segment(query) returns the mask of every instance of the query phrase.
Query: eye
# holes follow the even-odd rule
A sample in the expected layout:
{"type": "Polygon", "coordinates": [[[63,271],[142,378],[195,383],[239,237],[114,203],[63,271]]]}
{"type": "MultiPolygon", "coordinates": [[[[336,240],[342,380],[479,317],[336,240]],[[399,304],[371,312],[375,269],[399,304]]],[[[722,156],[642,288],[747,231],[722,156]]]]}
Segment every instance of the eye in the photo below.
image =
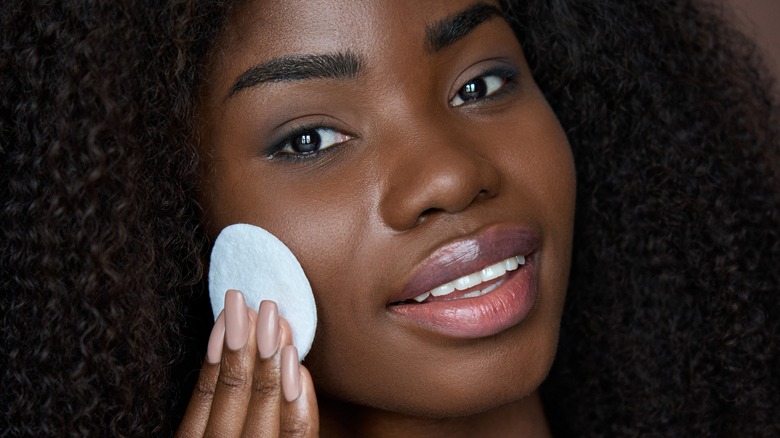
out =
{"type": "Polygon", "coordinates": [[[460,106],[468,102],[484,98],[492,95],[503,88],[511,78],[513,74],[509,72],[489,72],[470,80],[462,86],[455,96],[449,102],[451,106],[455,107],[460,106]]]}
{"type": "Polygon", "coordinates": [[[278,154],[303,156],[315,154],[333,146],[343,143],[351,139],[351,136],[329,128],[304,128],[298,130],[289,136],[280,144],[273,148],[273,152],[268,155],[271,157],[278,154]]]}

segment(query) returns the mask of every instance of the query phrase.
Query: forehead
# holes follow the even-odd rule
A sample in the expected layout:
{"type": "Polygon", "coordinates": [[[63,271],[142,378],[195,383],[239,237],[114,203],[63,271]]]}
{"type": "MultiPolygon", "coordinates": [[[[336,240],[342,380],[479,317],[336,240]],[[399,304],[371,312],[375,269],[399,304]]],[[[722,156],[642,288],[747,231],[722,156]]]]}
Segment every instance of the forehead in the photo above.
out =
{"type": "Polygon", "coordinates": [[[498,1],[491,0],[319,0],[250,0],[244,2],[231,13],[223,42],[229,47],[237,43],[253,41],[271,55],[298,52],[329,51],[348,48],[357,44],[377,41],[377,37],[390,37],[394,40],[410,37],[418,37],[425,25],[477,4],[488,4],[498,7],[498,1]]]}
{"type": "Polygon", "coordinates": [[[354,0],[252,0],[243,2],[232,11],[212,56],[212,68],[216,64],[221,72],[220,76],[234,77],[251,64],[274,58],[293,55],[345,52],[349,51],[377,60],[384,58],[404,58],[410,49],[424,51],[426,27],[440,20],[479,4],[484,4],[499,7],[498,1],[484,0],[378,0],[374,1],[354,0]]]}
{"type": "Polygon", "coordinates": [[[228,49],[248,43],[254,43],[256,51],[260,51],[271,57],[295,53],[314,53],[332,51],[352,46],[368,39],[363,37],[380,29],[380,25],[388,25],[388,17],[379,18],[378,13],[390,9],[381,2],[366,2],[342,0],[250,0],[245,2],[230,15],[223,42],[228,49]]]}

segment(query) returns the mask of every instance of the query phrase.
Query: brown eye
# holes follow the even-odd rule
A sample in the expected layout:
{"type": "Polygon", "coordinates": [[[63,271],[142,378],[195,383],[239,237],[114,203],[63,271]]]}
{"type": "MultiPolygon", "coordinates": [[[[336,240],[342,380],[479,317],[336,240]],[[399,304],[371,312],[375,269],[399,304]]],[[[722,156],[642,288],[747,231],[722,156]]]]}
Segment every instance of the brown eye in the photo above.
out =
{"type": "Polygon", "coordinates": [[[463,86],[458,93],[458,97],[464,102],[466,102],[480,98],[485,96],[487,91],[487,86],[484,79],[480,77],[472,80],[463,86]]]}
{"type": "Polygon", "coordinates": [[[451,106],[456,107],[472,101],[484,98],[493,94],[502,89],[507,83],[513,74],[509,73],[504,74],[500,73],[487,73],[472,79],[462,86],[455,96],[449,102],[451,106]]]}
{"type": "Polygon", "coordinates": [[[290,135],[283,143],[278,146],[277,152],[272,152],[270,156],[280,154],[304,156],[309,155],[316,155],[316,153],[345,142],[351,139],[351,136],[329,128],[307,128],[298,131],[290,135]]]}
{"type": "Polygon", "coordinates": [[[316,130],[310,130],[296,136],[291,142],[290,148],[296,153],[303,154],[307,154],[315,152],[321,148],[321,138],[316,130]]]}

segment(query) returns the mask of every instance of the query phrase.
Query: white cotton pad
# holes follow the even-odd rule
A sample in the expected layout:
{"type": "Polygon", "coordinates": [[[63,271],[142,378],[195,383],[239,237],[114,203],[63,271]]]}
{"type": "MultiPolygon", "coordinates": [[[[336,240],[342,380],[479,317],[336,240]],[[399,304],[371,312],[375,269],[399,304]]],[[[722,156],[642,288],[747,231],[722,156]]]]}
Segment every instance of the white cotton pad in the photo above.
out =
{"type": "Polygon", "coordinates": [[[262,300],[272,300],[277,303],[280,315],[290,323],[293,333],[293,343],[298,349],[300,361],[304,358],[311,348],[316,328],[317,318],[315,303],[311,287],[298,260],[284,243],[267,231],[259,227],[246,224],[235,224],[224,228],[216,240],[211,255],[209,273],[209,288],[211,303],[215,318],[223,310],[225,293],[229,289],[239,290],[244,294],[247,305],[256,310],[262,300]]]}

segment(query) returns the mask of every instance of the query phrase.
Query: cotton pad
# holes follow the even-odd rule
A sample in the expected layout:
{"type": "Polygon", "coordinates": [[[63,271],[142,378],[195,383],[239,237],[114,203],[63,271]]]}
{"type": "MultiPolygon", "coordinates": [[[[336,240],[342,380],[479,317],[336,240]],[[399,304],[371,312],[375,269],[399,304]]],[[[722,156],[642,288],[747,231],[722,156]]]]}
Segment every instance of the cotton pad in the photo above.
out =
{"type": "Polygon", "coordinates": [[[263,228],[246,224],[236,224],[225,227],[216,239],[211,255],[209,273],[209,288],[211,303],[215,318],[224,307],[225,292],[230,289],[240,290],[244,295],[247,305],[256,310],[262,300],[272,300],[277,303],[280,315],[290,323],[293,333],[293,343],[297,347],[301,361],[310,350],[315,333],[317,318],[315,303],[311,287],[298,260],[284,243],[263,228]]]}

